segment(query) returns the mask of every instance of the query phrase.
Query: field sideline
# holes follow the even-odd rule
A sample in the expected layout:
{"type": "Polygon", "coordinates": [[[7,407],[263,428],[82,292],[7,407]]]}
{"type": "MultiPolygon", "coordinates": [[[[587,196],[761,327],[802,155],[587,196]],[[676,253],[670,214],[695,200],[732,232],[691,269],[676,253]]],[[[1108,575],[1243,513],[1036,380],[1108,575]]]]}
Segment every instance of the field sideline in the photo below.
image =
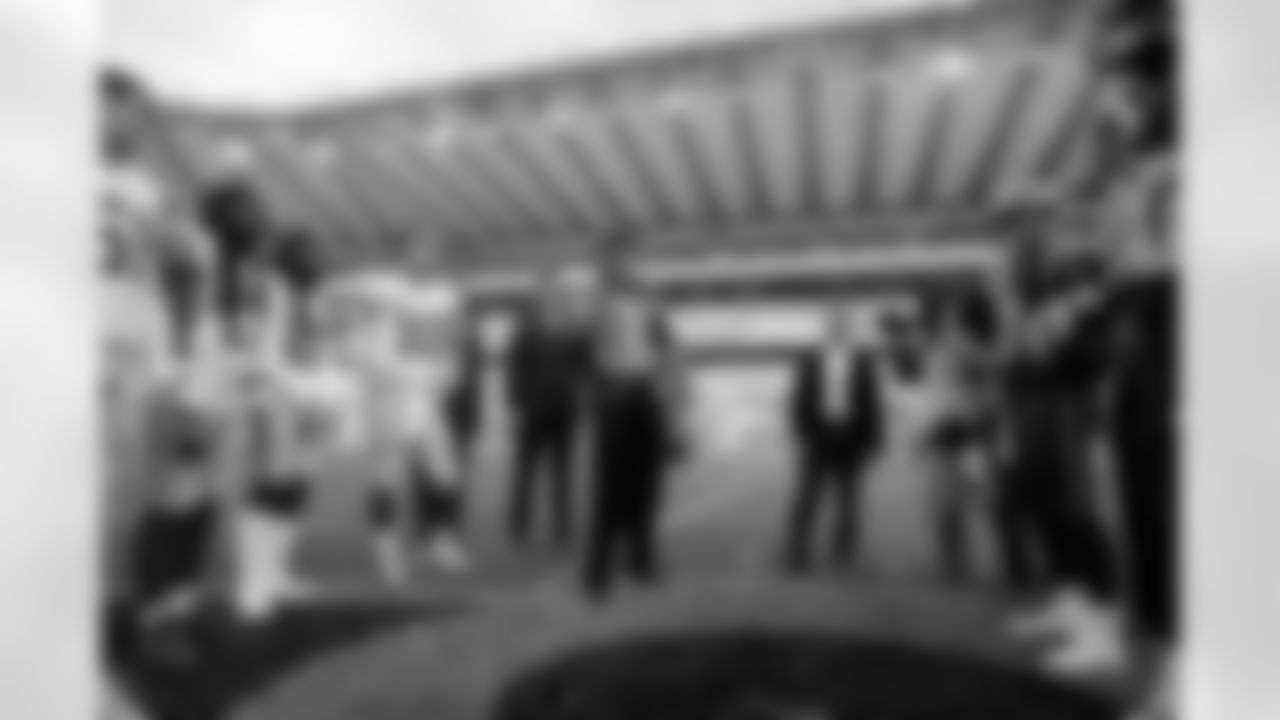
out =
{"type": "Polygon", "coordinates": [[[232,717],[257,720],[339,720],[347,718],[480,718],[507,679],[541,660],[605,638],[709,627],[804,627],[881,636],[1024,667],[1028,655],[1002,640],[999,622],[1006,604],[994,587],[991,557],[982,558],[987,579],[970,588],[949,588],[935,581],[926,516],[920,511],[922,480],[909,458],[886,459],[869,479],[863,519],[873,526],[860,567],[821,571],[807,578],[784,577],[778,570],[779,548],[791,494],[791,462],[777,437],[762,436],[758,430],[730,443],[709,443],[673,476],[663,515],[662,543],[667,581],[657,588],[622,588],[615,601],[602,607],[585,603],[577,589],[577,559],[543,547],[513,548],[505,533],[510,454],[500,430],[479,450],[467,499],[467,539],[473,553],[474,571],[458,578],[435,577],[427,567],[412,594],[393,595],[377,587],[364,527],[362,462],[352,458],[335,459],[310,518],[300,561],[308,575],[332,589],[337,597],[331,608],[319,608],[285,624],[272,640],[253,640],[229,678],[201,678],[192,697],[205,693],[235,708],[232,717]],[[918,556],[905,563],[894,562],[897,552],[918,556]],[[907,570],[889,574],[883,567],[907,570]]]}

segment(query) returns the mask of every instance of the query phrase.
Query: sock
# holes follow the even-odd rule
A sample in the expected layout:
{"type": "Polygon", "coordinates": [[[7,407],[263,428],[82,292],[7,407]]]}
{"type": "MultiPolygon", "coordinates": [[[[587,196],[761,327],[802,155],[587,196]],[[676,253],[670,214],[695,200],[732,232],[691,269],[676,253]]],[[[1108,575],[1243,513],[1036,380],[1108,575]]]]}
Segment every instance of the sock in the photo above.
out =
{"type": "Polygon", "coordinates": [[[236,599],[239,612],[250,617],[260,617],[268,615],[276,609],[286,593],[293,578],[291,568],[297,532],[296,522],[249,511],[238,523],[236,599]]]}

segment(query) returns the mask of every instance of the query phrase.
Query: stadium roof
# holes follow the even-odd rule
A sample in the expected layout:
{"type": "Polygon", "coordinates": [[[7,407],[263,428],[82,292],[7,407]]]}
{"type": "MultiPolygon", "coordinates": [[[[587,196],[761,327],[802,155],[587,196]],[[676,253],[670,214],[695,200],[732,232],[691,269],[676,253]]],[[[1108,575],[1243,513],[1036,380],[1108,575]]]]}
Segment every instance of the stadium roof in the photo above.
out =
{"type": "Polygon", "coordinates": [[[630,237],[643,252],[669,259],[819,246],[932,241],[983,231],[999,198],[1013,186],[1077,172],[1089,156],[1091,134],[1085,131],[1091,95],[1091,4],[1058,0],[992,0],[982,3],[771,35],[557,67],[318,109],[286,112],[229,112],[190,107],[169,108],[181,153],[197,176],[211,177],[235,168],[252,176],[281,220],[311,229],[340,264],[447,262],[466,269],[524,267],[592,254],[617,237],[630,237]]]}

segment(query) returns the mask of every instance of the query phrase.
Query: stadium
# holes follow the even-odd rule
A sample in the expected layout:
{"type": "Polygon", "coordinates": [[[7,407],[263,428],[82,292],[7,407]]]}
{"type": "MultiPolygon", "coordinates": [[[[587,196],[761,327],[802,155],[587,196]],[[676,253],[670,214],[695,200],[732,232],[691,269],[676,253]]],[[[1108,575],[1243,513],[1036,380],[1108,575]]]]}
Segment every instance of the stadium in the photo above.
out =
{"type": "MultiPolygon", "coordinates": [[[[143,709],[154,717],[265,720],[552,718],[774,719],[1119,718],[1147,684],[1153,667],[1142,648],[1134,671],[1074,683],[1039,672],[1040,648],[1010,638],[1004,626],[1027,596],[1010,585],[997,531],[980,519],[965,526],[973,567],[964,582],[950,580],[936,530],[937,461],[916,446],[930,415],[929,393],[889,389],[886,437],[862,479],[857,564],[792,576],[778,570],[798,463],[787,425],[792,356],[823,344],[831,307],[851,307],[862,343],[886,342],[884,320],[915,309],[923,298],[956,291],[981,294],[1001,319],[1017,315],[1018,210],[1057,201],[1060,216],[1087,215],[1090,187],[1116,150],[1097,126],[1106,70],[1099,58],[1112,22],[1103,2],[986,0],[722,39],[713,38],[303,109],[236,110],[154,98],[149,109],[118,117],[178,213],[197,206],[208,185],[231,175],[253,187],[271,221],[312,238],[325,273],[359,305],[363,288],[449,281],[460,288],[479,327],[480,428],[466,481],[463,531],[471,568],[462,574],[423,568],[407,592],[382,588],[364,529],[363,500],[374,452],[357,440],[332,449],[307,512],[298,564],[334,593],[328,601],[288,610],[266,628],[221,631],[205,664],[154,670],[143,709]],[[618,260],[661,304],[688,387],[688,448],[667,479],[658,531],[665,564],[663,581],[597,605],[580,593],[577,554],[512,543],[504,526],[517,456],[515,422],[503,390],[516,321],[550,276],[618,260]]],[[[107,552],[114,554],[147,500],[147,442],[118,404],[109,407],[107,552]]],[[[157,311],[118,306],[107,324],[134,342],[157,311]]],[[[1124,537],[1114,489],[1095,492],[1109,543],[1124,537]]],[[[342,308],[347,333],[380,320],[376,304],[342,308]]],[[[220,546],[214,583],[230,583],[234,562],[220,546]]],[[[130,354],[109,359],[107,374],[137,371],[130,354]]]]}

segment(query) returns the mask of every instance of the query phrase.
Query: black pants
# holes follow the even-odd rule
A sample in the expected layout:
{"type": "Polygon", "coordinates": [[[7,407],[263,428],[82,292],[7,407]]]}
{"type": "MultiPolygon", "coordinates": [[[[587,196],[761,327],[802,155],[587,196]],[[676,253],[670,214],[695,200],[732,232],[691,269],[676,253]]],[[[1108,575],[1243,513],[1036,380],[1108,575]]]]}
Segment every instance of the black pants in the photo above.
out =
{"type": "Polygon", "coordinates": [[[455,531],[461,522],[463,510],[461,494],[440,482],[425,462],[415,456],[410,456],[406,461],[407,482],[405,488],[406,497],[401,501],[396,491],[388,488],[377,488],[369,498],[370,520],[375,529],[380,531],[393,529],[401,519],[417,539],[429,539],[444,531],[455,531]]]}
{"type": "Polygon", "coordinates": [[[964,581],[970,577],[972,548],[969,539],[968,525],[974,508],[971,483],[979,479],[968,476],[975,470],[970,464],[975,458],[988,458],[991,446],[992,428],[988,418],[965,417],[952,419],[943,423],[935,430],[928,450],[939,465],[942,475],[934,481],[943,483],[934,509],[935,513],[936,534],[943,571],[950,581],[964,581]]]}
{"type": "Polygon", "coordinates": [[[158,647],[143,628],[136,609],[128,601],[120,600],[103,609],[101,621],[102,642],[108,682],[114,682],[149,720],[223,720],[231,709],[213,697],[201,697],[196,691],[202,684],[199,679],[224,668],[212,668],[212,659],[219,646],[210,640],[214,635],[211,628],[196,628],[208,637],[197,637],[204,645],[197,645],[200,652],[193,655],[175,655],[158,647]]]}
{"type": "Polygon", "coordinates": [[[121,682],[136,702],[155,720],[213,720],[219,716],[213,707],[194,708],[190,702],[183,703],[174,678],[186,677],[190,668],[202,663],[215,644],[209,623],[211,606],[204,606],[198,614],[161,627],[149,625],[146,618],[157,602],[163,602],[171,593],[190,588],[204,581],[217,535],[218,516],[215,502],[210,499],[183,508],[167,507],[148,508],[132,540],[130,549],[133,585],[124,595],[108,600],[101,623],[103,659],[111,676],[121,682]]]}
{"type": "MultiPolygon", "coordinates": [[[[1050,581],[1048,548],[1051,544],[1035,508],[1035,497],[1026,497],[1027,489],[1010,487],[1012,483],[1023,479],[1010,477],[1018,470],[1002,468],[996,506],[995,523],[1001,566],[1005,582],[1010,589],[1020,593],[1044,590],[1050,581]]],[[[1026,480],[1033,480],[1028,472],[1026,480]]]]}
{"type": "Polygon", "coordinates": [[[205,575],[217,537],[218,523],[217,507],[213,499],[205,499],[184,508],[159,506],[147,509],[131,542],[131,561],[133,573],[132,601],[142,607],[164,600],[169,594],[201,583],[205,575]]]}
{"type": "Polygon", "coordinates": [[[251,486],[248,497],[248,505],[258,513],[283,521],[299,521],[306,515],[311,499],[311,481],[300,474],[290,473],[268,473],[257,479],[251,486]]]}
{"type": "Polygon", "coordinates": [[[1165,642],[1176,641],[1179,630],[1179,531],[1178,526],[1180,491],[1178,476],[1177,449],[1173,433],[1145,430],[1125,432],[1119,432],[1116,450],[1119,498],[1122,513],[1123,541],[1131,574],[1132,615],[1137,630],[1155,640],[1165,642]]]}
{"type": "Polygon", "coordinates": [[[1029,589],[1041,587],[1069,585],[1084,591],[1097,600],[1111,600],[1115,593],[1115,566],[1100,519],[1090,511],[1048,491],[1031,488],[1022,489],[1003,499],[1001,511],[1002,541],[1007,568],[1013,583],[1029,589]],[[1042,564],[1037,567],[1031,565],[1037,550],[1042,564]]]}
{"type": "Polygon", "coordinates": [[[550,503],[551,531],[557,543],[565,547],[572,541],[574,516],[573,470],[577,435],[575,417],[570,409],[532,410],[519,419],[514,487],[509,512],[509,530],[513,540],[521,544],[527,540],[531,521],[540,496],[550,503]]]}
{"type": "Polygon", "coordinates": [[[648,381],[614,381],[603,382],[597,402],[593,478],[593,509],[584,580],[588,592],[598,597],[608,593],[620,569],[641,581],[655,581],[660,573],[656,533],[665,470],[670,449],[664,410],[657,389],[648,381]]]}
{"type": "Polygon", "coordinates": [[[460,383],[449,395],[446,404],[446,414],[455,451],[458,457],[469,459],[475,447],[481,427],[480,405],[481,401],[478,381],[473,380],[460,383]]]}
{"type": "Polygon", "coordinates": [[[848,562],[855,555],[858,536],[858,521],[863,472],[868,460],[866,452],[825,452],[810,449],[803,451],[797,489],[793,501],[789,520],[786,553],[786,563],[794,570],[804,569],[810,563],[811,541],[818,522],[821,506],[828,505],[833,513],[834,525],[830,548],[831,556],[838,562],[848,562]]]}
{"type": "Polygon", "coordinates": [[[431,538],[442,532],[451,532],[457,528],[461,521],[462,509],[461,497],[458,491],[459,486],[456,482],[452,485],[443,482],[421,457],[415,456],[410,460],[410,486],[413,497],[415,530],[420,538],[431,538]]]}
{"type": "Polygon", "coordinates": [[[1014,460],[1002,473],[997,515],[1000,543],[1005,569],[1014,585],[1029,589],[1070,585],[1100,600],[1113,600],[1116,590],[1116,568],[1092,488],[1092,481],[1088,474],[1088,439],[1081,425],[1067,416],[1026,418],[1019,432],[1014,460]]]}

